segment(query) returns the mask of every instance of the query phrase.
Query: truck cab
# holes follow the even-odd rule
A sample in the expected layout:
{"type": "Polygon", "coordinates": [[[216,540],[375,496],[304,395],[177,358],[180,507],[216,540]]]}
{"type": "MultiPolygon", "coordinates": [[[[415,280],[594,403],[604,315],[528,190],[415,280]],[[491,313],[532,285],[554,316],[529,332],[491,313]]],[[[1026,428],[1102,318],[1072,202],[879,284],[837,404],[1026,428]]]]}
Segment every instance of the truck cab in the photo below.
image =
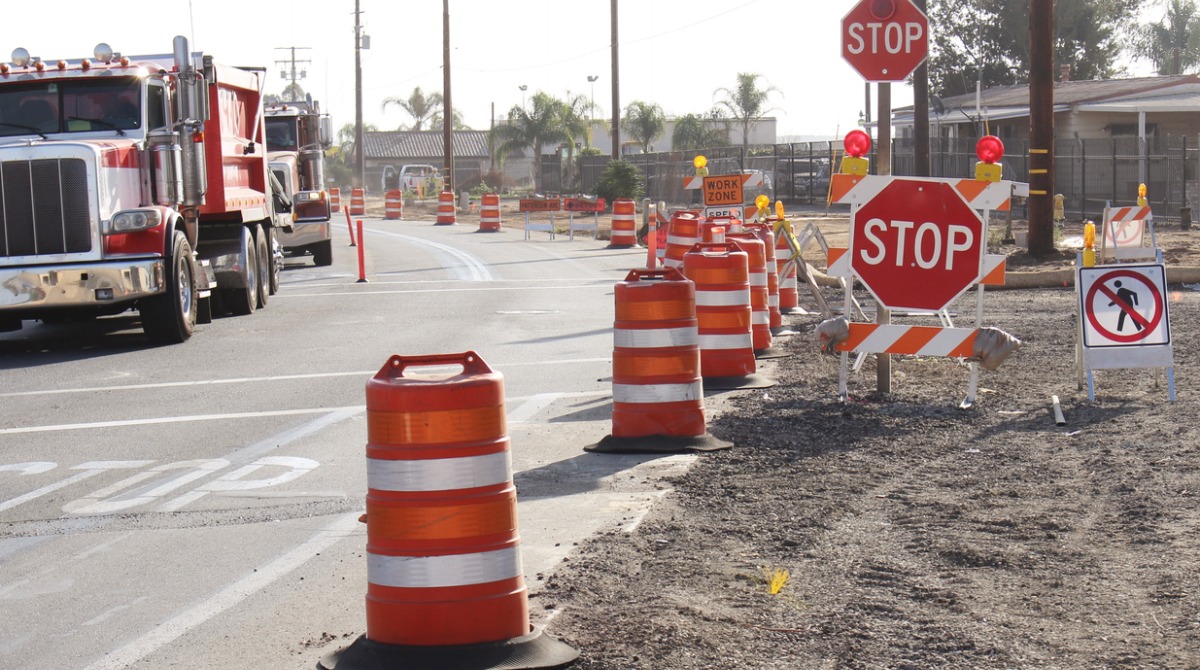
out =
{"type": "Polygon", "coordinates": [[[320,112],[319,105],[311,100],[289,101],[270,106],[266,111],[267,150],[271,172],[282,186],[290,203],[290,221],[283,222],[278,238],[284,252],[294,255],[312,253],[316,266],[326,266],[332,264],[331,205],[325,185],[324,152],[332,145],[332,127],[330,117],[320,112]]]}

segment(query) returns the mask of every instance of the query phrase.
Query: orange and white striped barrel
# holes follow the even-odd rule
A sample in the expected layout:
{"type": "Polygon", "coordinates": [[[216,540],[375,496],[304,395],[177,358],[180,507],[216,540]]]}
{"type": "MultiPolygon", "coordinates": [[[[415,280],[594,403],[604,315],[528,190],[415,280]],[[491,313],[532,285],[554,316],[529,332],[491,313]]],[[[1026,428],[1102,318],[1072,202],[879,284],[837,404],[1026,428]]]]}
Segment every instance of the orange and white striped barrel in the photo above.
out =
{"type": "Polygon", "coordinates": [[[365,215],[365,189],[360,187],[351,189],[351,197],[349,211],[350,215],[355,216],[360,216],[365,215]]]}
{"type": "Polygon", "coordinates": [[[398,189],[390,189],[385,194],[385,214],[384,218],[388,220],[397,220],[403,218],[403,192],[398,189]]]}
{"type": "Polygon", "coordinates": [[[613,212],[611,222],[610,248],[628,248],[637,246],[635,217],[636,213],[636,202],[631,199],[616,199],[613,203],[613,212]]]}
{"type": "Polygon", "coordinates": [[[500,199],[498,193],[484,193],[481,198],[480,221],[478,232],[497,232],[501,230],[501,222],[500,199]]]}
{"type": "Polygon", "coordinates": [[[668,224],[668,231],[664,262],[664,266],[678,268],[682,267],[684,255],[700,240],[700,225],[703,218],[699,212],[688,210],[680,210],[673,213],[668,224]]]}
{"type": "Polygon", "coordinates": [[[756,370],[751,327],[751,307],[748,254],[735,243],[697,243],[684,257],[683,274],[695,283],[696,305],[701,361],[702,378],[727,377],[741,377],[753,374],[756,370]]]}
{"type": "Polygon", "coordinates": [[[340,212],[341,207],[340,200],[340,188],[336,187],[331,187],[329,190],[331,212],[340,212]]]}
{"type": "Polygon", "coordinates": [[[782,315],[780,309],[780,291],[776,253],[775,235],[770,224],[758,223],[746,224],[745,228],[761,240],[764,244],[766,277],[767,281],[769,328],[776,329],[782,327],[782,315]]]}
{"type": "Polygon", "coordinates": [[[613,365],[613,400],[612,435],[617,438],[659,435],[693,438],[706,433],[695,300],[695,285],[674,268],[662,270],[634,269],[615,287],[615,311],[613,365]]]}
{"type": "Polygon", "coordinates": [[[785,236],[781,235],[777,237],[776,250],[776,266],[779,279],[779,307],[781,314],[790,314],[797,311],[799,307],[798,276],[796,264],[787,264],[791,254],[791,249],[785,236]]]}
{"type": "Polygon", "coordinates": [[[750,301],[752,309],[752,321],[753,347],[756,352],[770,349],[772,338],[770,329],[768,275],[766,265],[765,244],[752,232],[746,231],[738,233],[726,233],[727,240],[734,242],[748,254],[750,294],[750,301]]]}
{"type": "Polygon", "coordinates": [[[503,378],[471,351],[459,354],[392,357],[366,385],[367,413],[367,639],[382,644],[436,646],[482,643],[521,637],[530,632],[527,590],[522,573],[509,440],[506,431],[503,378]],[[412,368],[458,365],[462,371],[451,376],[412,373],[412,368]]]}
{"type": "Polygon", "coordinates": [[[719,228],[725,233],[736,232],[741,232],[743,223],[741,218],[730,216],[707,217],[702,223],[701,228],[701,242],[706,243],[714,243],[713,234],[714,229],[719,228]]]}
{"type": "Polygon", "coordinates": [[[438,202],[437,216],[435,225],[452,225],[456,224],[456,209],[454,199],[454,195],[452,191],[444,190],[439,193],[438,202]]]}

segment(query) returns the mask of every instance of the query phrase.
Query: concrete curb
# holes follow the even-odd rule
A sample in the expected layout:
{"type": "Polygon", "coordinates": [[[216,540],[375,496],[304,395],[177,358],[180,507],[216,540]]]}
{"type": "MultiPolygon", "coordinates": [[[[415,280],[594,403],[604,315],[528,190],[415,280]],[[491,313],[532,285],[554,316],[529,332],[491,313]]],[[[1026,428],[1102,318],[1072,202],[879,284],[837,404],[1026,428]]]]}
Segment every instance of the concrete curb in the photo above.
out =
{"type": "MultiPolygon", "coordinates": [[[[1007,272],[1004,286],[989,286],[987,290],[998,290],[1069,287],[1074,286],[1075,267],[1055,270],[1020,272],[1007,272]]],[[[1178,267],[1167,265],[1167,284],[1192,283],[1200,283],[1200,266],[1186,266],[1178,267]]],[[[818,285],[825,287],[839,287],[838,278],[831,277],[810,266],[814,279],[818,285]]]]}

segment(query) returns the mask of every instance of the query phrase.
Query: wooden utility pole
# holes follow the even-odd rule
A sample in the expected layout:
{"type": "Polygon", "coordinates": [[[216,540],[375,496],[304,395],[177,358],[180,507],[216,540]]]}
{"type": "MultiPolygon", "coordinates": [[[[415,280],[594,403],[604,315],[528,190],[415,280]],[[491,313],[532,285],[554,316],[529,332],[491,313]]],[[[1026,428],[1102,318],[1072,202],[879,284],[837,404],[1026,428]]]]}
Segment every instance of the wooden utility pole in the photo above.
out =
{"type": "Polygon", "coordinates": [[[620,111],[619,78],[618,27],[618,0],[611,0],[611,60],[612,82],[612,160],[620,160],[620,111]]]}
{"type": "Polygon", "coordinates": [[[355,0],[355,43],[354,47],[355,59],[355,120],[354,167],[352,177],[352,186],[359,188],[364,187],[365,157],[362,99],[361,41],[360,0],[355,0]]]}
{"type": "Polygon", "coordinates": [[[1053,43],[1053,0],[1030,0],[1029,22],[1030,36],[1030,106],[1029,205],[1029,252],[1034,255],[1048,255],[1054,250],[1053,233],[1054,102],[1053,87],[1054,56],[1053,43]]]}
{"type": "MultiPolygon", "coordinates": [[[[928,68],[926,60],[919,65],[913,74],[914,108],[914,176],[930,176],[929,94],[928,89],[928,68]]],[[[927,0],[914,0],[914,4],[924,13],[926,9],[927,0]]]]}
{"type": "Polygon", "coordinates": [[[443,130],[444,162],[443,167],[444,183],[443,190],[453,192],[455,183],[454,174],[453,117],[453,111],[451,91],[450,30],[449,0],[443,0],[443,69],[444,73],[443,90],[443,130]]]}

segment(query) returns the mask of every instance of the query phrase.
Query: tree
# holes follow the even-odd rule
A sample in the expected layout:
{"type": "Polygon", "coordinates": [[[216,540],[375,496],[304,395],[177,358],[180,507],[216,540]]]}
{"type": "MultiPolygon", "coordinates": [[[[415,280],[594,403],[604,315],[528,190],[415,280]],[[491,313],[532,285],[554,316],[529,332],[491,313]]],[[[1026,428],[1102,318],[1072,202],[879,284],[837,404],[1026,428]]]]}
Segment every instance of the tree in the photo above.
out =
{"type": "Polygon", "coordinates": [[[749,148],[749,131],[756,123],[775,108],[768,108],[770,94],[778,92],[774,86],[758,87],[759,74],[742,72],[737,74],[737,84],[734,89],[722,88],[715,90],[714,95],[724,95],[716,102],[719,108],[729,113],[742,127],[743,151],[749,148]]]}
{"type": "Polygon", "coordinates": [[[390,97],[384,99],[381,105],[381,110],[385,112],[390,105],[395,105],[403,109],[413,120],[411,127],[400,126],[397,130],[406,130],[421,131],[426,121],[441,110],[444,101],[441,93],[435,92],[426,96],[419,86],[414,88],[408,98],[390,97]]]}
{"type": "Polygon", "coordinates": [[[563,113],[564,103],[550,95],[540,91],[531,98],[529,107],[514,105],[510,110],[505,122],[495,127],[492,132],[501,145],[496,149],[497,156],[502,160],[508,156],[528,148],[532,149],[534,165],[534,183],[536,191],[541,191],[542,175],[542,159],[543,149],[548,145],[554,146],[571,140],[570,135],[565,128],[563,113]]]}
{"type": "Polygon", "coordinates": [[[640,101],[634,101],[627,106],[621,121],[622,127],[628,135],[641,145],[643,153],[649,153],[651,143],[662,134],[665,128],[666,119],[665,114],[659,105],[640,101]]]}
{"type": "MultiPolygon", "coordinates": [[[[429,120],[430,124],[430,131],[440,131],[444,130],[444,114],[440,111],[431,116],[429,120]]],[[[452,128],[455,130],[470,130],[469,126],[467,126],[461,114],[458,110],[454,110],[452,114],[452,128]]]]}
{"type": "Polygon", "coordinates": [[[605,167],[601,179],[595,186],[595,194],[611,203],[620,198],[639,199],[643,193],[644,176],[640,170],[631,163],[621,160],[615,160],[608,163],[605,167]]]}
{"type": "Polygon", "coordinates": [[[566,168],[567,167],[566,183],[569,187],[575,183],[575,147],[579,145],[590,147],[591,131],[591,125],[589,115],[592,105],[587,97],[580,94],[572,96],[562,102],[561,112],[563,128],[568,135],[566,168]]]}
{"type": "MultiPolygon", "coordinates": [[[[944,97],[972,92],[978,80],[984,88],[1027,83],[1029,70],[1029,3],[1025,0],[927,0],[931,34],[929,66],[930,89],[944,97]]],[[[1057,65],[1070,65],[1073,79],[1087,80],[1111,78],[1121,73],[1119,61],[1124,45],[1122,34],[1133,21],[1145,0],[1056,0],[1054,4],[1055,60],[1057,65]]]]}
{"type": "MultiPolygon", "coordinates": [[[[334,144],[326,153],[327,160],[326,167],[329,176],[339,183],[350,183],[353,171],[355,136],[355,124],[347,123],[338,130],[334,144]]],[[[377,127],[372,124],[363,124],[364,132],[377,132],[377,127]]]]}
{"type": "Polygon", "coordinates": [[[722,113],[720,109],[713,109],[706,115],[688,114],[676,119],[672,135],[672,148],[677,151],[697,151],[709,148],[727,146],[729,142],[729,123],[722,113]]]}
{"type": "Polygon", "coordinates": [[[1179,75],[1200,63],[1200,11],[1193,0],[1166,0],[1166,14],[1162,22],[1139,25],[1135,43],[1135,55],[1152,60],[1159,75],[1179,75]]]}

